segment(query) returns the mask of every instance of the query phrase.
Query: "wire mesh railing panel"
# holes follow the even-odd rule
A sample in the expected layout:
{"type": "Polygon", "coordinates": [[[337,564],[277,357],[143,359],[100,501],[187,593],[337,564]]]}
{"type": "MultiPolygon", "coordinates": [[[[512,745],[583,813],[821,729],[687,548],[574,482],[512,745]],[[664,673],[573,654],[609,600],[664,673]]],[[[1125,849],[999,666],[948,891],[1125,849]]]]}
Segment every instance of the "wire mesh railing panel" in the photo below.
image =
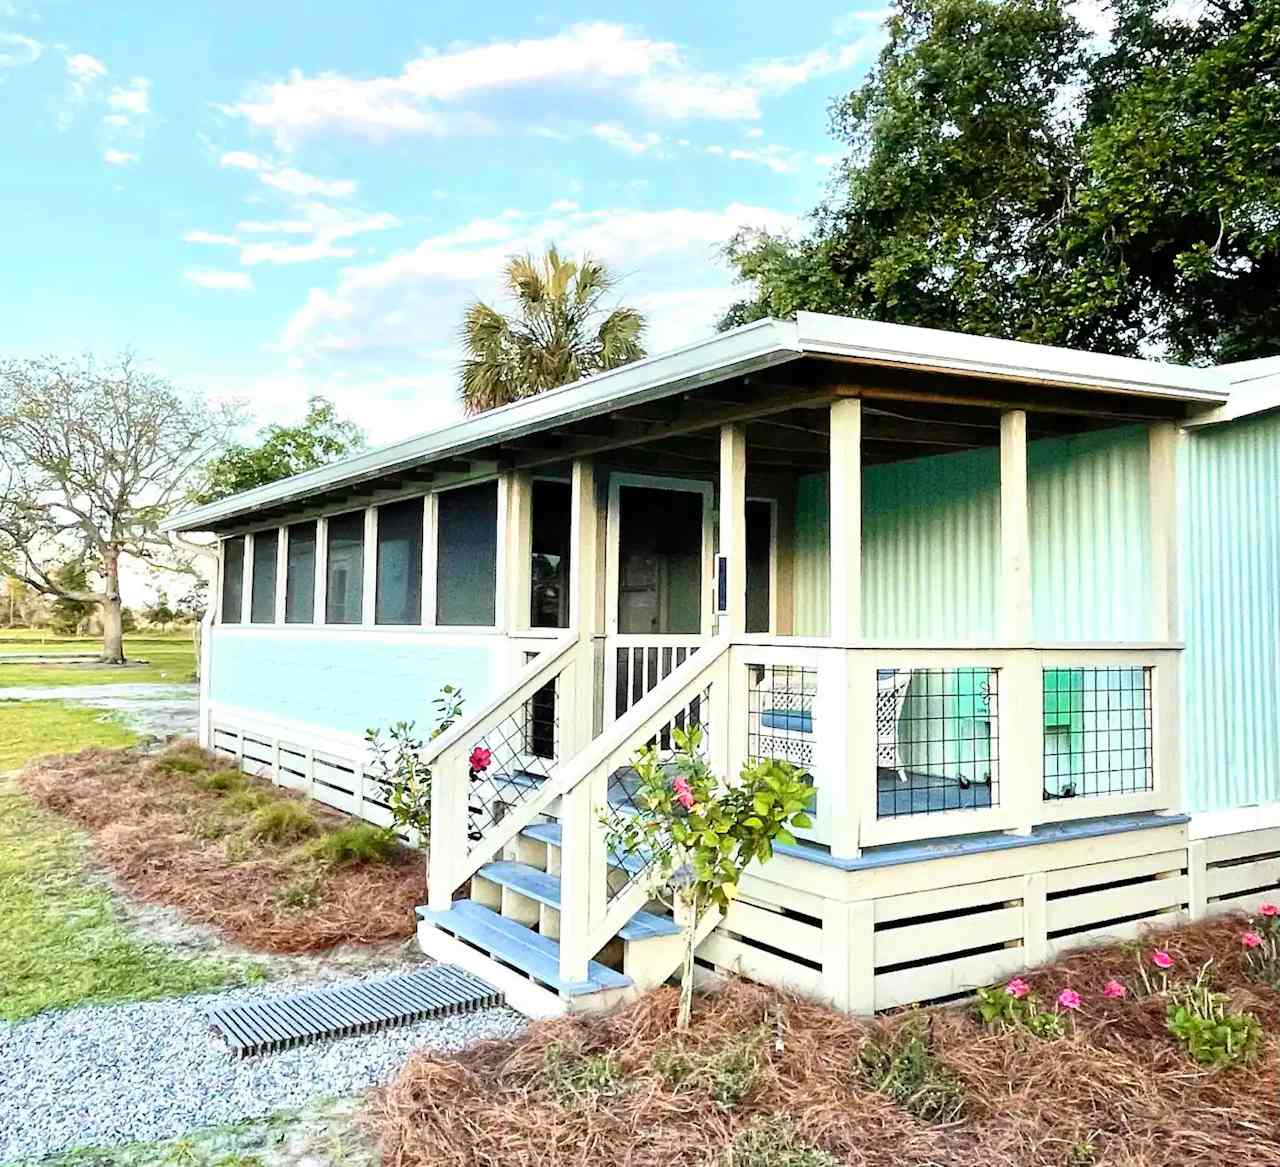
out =
{"type": "Polygon", "coordinates": [[[999,806],[998,670],[989,667],[878,669],[877,673],[876,714],[877,818],[886,819],[999,806]]]}
{"type": "MultiPolygon", "coordinates": [[[[646,876],[654,865],[669,851],[670,842],[658,835],[644,851],[628,854],[619,844],[619,832],[631,817],[646,810],[638,796],[639,776],[631,764],[616,769],[608,776],[607,807],[602,816],[606,839],[607,861],[606,873],[607,899],[610,903],[646,876]]],[[[712,685],[707,685],[662,726],[647,744],[657,748],[659,765],[673,780],[677,773],[676,762],[677,749],[674,731],[698,727],[701,732],[697,749],[703,759],[709,759],[712,728],[712,685]]]]}
{"type": "Polygon", "coordinates": [[[1151,666],[1104,666],[1075,668],[1047,668],[1043,670],[1043,726],[1044,800],[1102,797],[1148,792],[1154,789],[1154,757],[1152,689],[1153,670],[1151,666]]]}
{"type": "Polygon", "coordinates": [[[750,766],[769,759],[788,762],[810,775],[815,761],[814,710],[817,693],[817,668],[796,666],[748,665],[746,761],[750,766]]]}
{"type": "Polygon", "coordinates": [[[536,795],[558,761],[561,742],[559,680],[558,676],[534,693],[527,701],[492,726],[472,744],[467,762],[469,770],[468,808],[468,838],[474,844],[510,811],[536,795]]]}

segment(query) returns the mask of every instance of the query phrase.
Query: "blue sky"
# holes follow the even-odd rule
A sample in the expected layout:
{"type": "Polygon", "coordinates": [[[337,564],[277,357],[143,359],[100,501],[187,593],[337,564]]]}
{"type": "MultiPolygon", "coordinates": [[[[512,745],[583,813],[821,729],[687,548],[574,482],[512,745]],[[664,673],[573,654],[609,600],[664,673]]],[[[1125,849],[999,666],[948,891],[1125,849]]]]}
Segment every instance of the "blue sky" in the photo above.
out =
{"type": "Polygon", "coordinates": [[[5,161],[0,206],[8,278],[0,285],[0,353],[137,351],[180,384],[208,394],[245,398],[259,422],[299,416],[308,393],[325,392],[381,442],[430,427],[454,415],[458,324],[468,301],[494,298],[503,257],[554,240],[570,252],[592,251],[626,276],[619,294],[649,315],[651,352],[704,336],[734,293],[717,249],[739,225],[793,229],[819,195],[837,148],[827,135],[826,104],[862,79],[880,43],[881,4],[808,3],[800,13],[753,0],[732,5],[494,4],[220,2],[215,5],[0,0],[0,145],[5,161]]]}

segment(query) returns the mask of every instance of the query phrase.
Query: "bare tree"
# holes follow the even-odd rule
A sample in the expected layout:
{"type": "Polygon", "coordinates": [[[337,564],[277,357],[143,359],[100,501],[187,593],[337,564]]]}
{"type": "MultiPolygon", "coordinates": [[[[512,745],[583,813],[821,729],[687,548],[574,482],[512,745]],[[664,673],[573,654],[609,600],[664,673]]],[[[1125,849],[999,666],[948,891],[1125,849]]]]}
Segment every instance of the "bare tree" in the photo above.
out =
{"type": "Polygon", "coordinates": [[[73,363],[52,358],[0,362],[0,560],[11,559],[14,574],[43,594],[100,605],[102,616],[104,662],[124,663],[119,566],[123,556],[162,566],[178,566],[173,546],[157,529],[159,521],[185,496],[193,470],[225,444],[240,418],[234,406],[215,408],[180,394],[169,382],[145,370],[127,354],[110,367],[99,367],[89,357],[73,363]],[[69,588],[58,579],[57,566],[77,556],[90,568],[91,581],[84,590],[69,588]]]}

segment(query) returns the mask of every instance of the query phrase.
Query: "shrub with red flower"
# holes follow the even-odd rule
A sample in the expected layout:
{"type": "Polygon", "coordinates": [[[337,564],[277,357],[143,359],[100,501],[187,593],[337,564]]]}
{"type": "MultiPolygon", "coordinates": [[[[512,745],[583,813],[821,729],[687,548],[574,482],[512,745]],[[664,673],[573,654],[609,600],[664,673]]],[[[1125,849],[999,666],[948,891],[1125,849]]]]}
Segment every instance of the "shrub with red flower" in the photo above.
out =
{"type": "Polygon", "coordinates": [[[1106,982],[1102,991],[1103,998],[1114,1000],[1119,1000],[1124,999],[1127,995],[1127,989],[1123,982],[1117,979],[1113,978],[1106,982]]]}
{"type": "Polygon", "coordinates": [[[1280,988],[1280,916],[1276,905],[1268,902],[1260,905],[1257,919],[1251,920],[1248,928],[1241,937],[1245,968],[1250,975],[1274,988],[1280,988]]]}
{"type": "Polygon", "coordinates": [[[477,745],[472,751],[469,757],[469,767],[474,774],[485,773],[492,763],[492,750],[477,745]]]}
{"type": "Polygon", "coordinates": [[[1057,998],[1057,1004],[1060,1008],[1072,1011],[1079,1010],[1083,1002],[1081,995],[1075,990],[1068,988],[1064,988],[1059,994],[1057,998]]]}

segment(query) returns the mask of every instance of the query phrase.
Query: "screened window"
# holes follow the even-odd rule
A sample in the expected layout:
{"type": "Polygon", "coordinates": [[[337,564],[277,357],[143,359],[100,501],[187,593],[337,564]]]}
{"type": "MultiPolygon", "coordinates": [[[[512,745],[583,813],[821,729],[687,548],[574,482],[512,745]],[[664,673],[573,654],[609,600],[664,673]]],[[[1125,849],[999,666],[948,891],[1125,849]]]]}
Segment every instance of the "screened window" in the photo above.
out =
{"type": "Polygon", "coordinates": [[[315,618],[315,574],[317,527],[315,521],[293,525],[288,528],[285,613],[286,623],[313,623],[315,618]]]}
{"type": "Polygon", "coordinates": [[[363,512],[354,512],[328,520],[327,558],[326,622],[332,624],[359,624],[362,619],[363,550],[365,517],[363,512]]]}
{"type": "Polygon", "coordinates": [[[221,619],[223,623],[241,623],[242,612],[245,541],[243,537],[223,540],[223,566],[221,608],[221,619]]]}
{"type": "Polygon", "coordinates": [[[423,521],[424,499],[416,498],[379,507],[377,519],[377,564],[375,614],[376,624],[421,624],[423,521]]]}
{"type": "Polygon", "coordinates": [[[277,563],[279,532],[274,530],[256,533],[253,540],[253,560],[251,602],[251,621],[255,623],[271,623],[275,622],[276,608],[277,563]]]}
{"type": "Polygon", "coordinates": [[[531,545],[532,558],[531,579],[531,628],[566,628],[569,622],[569,559],[571,512],[571,490],[567,483],[537,481],[532,484],[531,545]]]}
{"type": "Polygon", "coordinates": [[[449,626],[492,626],[496,623],[497,483],[486,484],[443,492],[438,495],[437,624],[449,626]]]}
{"type": "Polygon", "coordinates": [[[746,504],[746,601],[745,632],[766,634],[771,631],[771,576],[773,511],[770,502],[761,500],[749,500],[746,504]]]}

